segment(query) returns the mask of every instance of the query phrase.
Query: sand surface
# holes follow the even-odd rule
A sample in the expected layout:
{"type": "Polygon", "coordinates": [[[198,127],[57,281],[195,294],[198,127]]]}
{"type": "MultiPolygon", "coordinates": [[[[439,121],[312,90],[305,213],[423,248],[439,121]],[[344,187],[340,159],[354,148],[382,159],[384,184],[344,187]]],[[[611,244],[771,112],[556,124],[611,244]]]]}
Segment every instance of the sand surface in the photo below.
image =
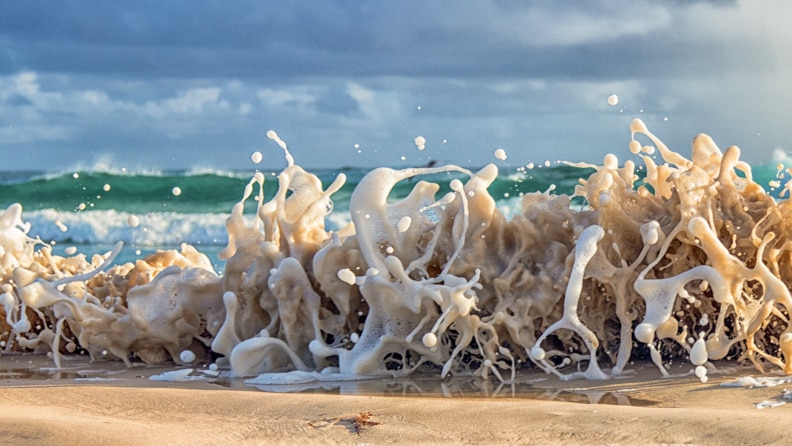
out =
{"type": "Polygon", "coordinates": [[[791,444],[792,403],[759,410],[755,404],[765,400],[782,401],[783,386],[750,388],[721,386],[740,376],[756,375],[751,368],[714,376],[704,385],[693,376],[659,380],[657,371],[647,367],[630,378],[597,382],[559,382],[556,378],[519,377],[520,386],[480,385],[450,381],[443,386],[438,381],[332,386],[330,390],[295,393],[263,392],[238,381],[158,382],[148,378],[176,367],[125,369],[117,364],[68,363],[60,370],[51,370],[52,364],[39,358],[3,356],[0,365],[0,444],[31,445],[139,445],[158,444],[181,445],[216,444],[352,445],[411,444],[582,444],[586,445],[681,444],[706,445],[737,444],[791,444]],[[355,418],[375,424],[355,426],[355,418]]]}

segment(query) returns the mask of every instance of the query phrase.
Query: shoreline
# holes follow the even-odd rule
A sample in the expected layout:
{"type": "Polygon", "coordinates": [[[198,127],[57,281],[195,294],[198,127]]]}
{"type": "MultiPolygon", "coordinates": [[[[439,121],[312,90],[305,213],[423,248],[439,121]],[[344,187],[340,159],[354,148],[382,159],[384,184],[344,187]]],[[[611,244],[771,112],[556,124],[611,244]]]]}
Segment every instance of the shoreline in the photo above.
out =
{"type": "MultiPolygon", "coordinates": [[[[559,381],[552,377],[540,382],[521,375],[518,381],[533,380],[531,387],[546,391],[543,398],[508,391],[481,398],[459,393],[447,398],[440,394],[344,394],[342,389],[296,393],[263,392],[249,386],[228,386],[206,381],[169,382],[153,381],[147,377],[175,367],[163,367],[135,367],[128,369],[116,363],[91,363],[76,361],[67,365],[97,373],[98,381],[70,377],[51,379],[19,379],[0,376],[0,437],[9,444],[28,445],[55,444],[114,445],[173,444],[394,444],[591,444],[602,445],[633,444],[780,444],[792,440],[786,426],[792,405],[757,409],[755,404],[767,400],[781,401],[784,386],[747,388],[721,386],[741,376],[756,375],[752,369],[742,368],[712,375],[708,383],[701,383],[694,377],[660,378],[656,370],[644,366],[633,376],[603,381],[559,381]],[[554,391],[566,398],[547,398],[554,391]]],[[[34,369],[47,359],[41,355],[16,356],[34,369]]],[[[20,368],[14,356],[1,356],[0,369],[20,368]]],[[[54,373],[68,373],[68,367],[54,373]]]]}

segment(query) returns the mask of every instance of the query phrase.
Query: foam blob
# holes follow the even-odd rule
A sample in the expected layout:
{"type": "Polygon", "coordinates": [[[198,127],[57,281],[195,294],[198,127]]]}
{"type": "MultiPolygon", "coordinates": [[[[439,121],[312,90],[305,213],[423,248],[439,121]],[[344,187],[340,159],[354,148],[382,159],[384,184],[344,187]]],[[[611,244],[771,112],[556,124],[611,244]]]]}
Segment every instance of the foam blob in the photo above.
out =
{"type": "Polygon", "coordinates": [[[493,155],[496,159],[504,161],[507,159],[507,155],[505,150],[501,148],[499,148],[494,151],[493,155]]]}
{"type": "Polygon", "coordinates": [[[190,350],[183,350],[179,355],[179,359],[184,363],[188,364],[193,362],[196,360],[196,356],[194,352],[190,350]]]}
{"type": "Polygon", "coordinates": [[[150,376],[149,380],[155,381],[170,382],[176,382],[191,381],[196,379],[192,375],[194,369],[190,368],[177,370],[169,371],[159,374],[150,376]]]}
{"type": "Polygon", "coordinates": [[[706,344],[703,338],[699,338],[694,344],[690,352],[690,359],[692,364],[696,366],[702,366],[708,359],[708,354],[706,348],[706,344]]]}
{"type": "Polygon", "coordinates": [[[407,216],[403,216],[399,221],[397,225],[397,228],[399,232],[403,233],[408,231],[412,222],[412,221],[411,217],[407,216]]]}
{"type": "Polygon", "coordinates": [[[435,334],[431,333],[427,333],[422,337],[422,342],[425,346],[430,348],[435,346],[437,343],[437,337],[435,334]]]}
{"type": "Polygon", "coordinates": [[[618,104],[619,103],[619,99],[618,95],[614,94],[613,94],[607,97],[607,103],[612,106],[614,106],[618,104]]]}
{"type": "Polygon", "coordinates": [[[176,186],[177,187],[173,187],[171,193],[175,196],[179,196],[182,194],[182,190],[180,187],[176,186]]]}
{"type": "Polygon", "coordinates": [[[263,154],[258,151],[256,151],[251,154],[251,160],[253,163],[258,164],[262,162],[263,158],[263,154]]]}
{"type": "Polygon", "coordinates": [[[355,275],[349,268],[345,268],[338,271],[338,278],[342,281],[350,285],[355,285],[356,279],[355,275]]]}
{"type": "Polygon", "coordinates": [[[635,336],[638,341],[645,343],[649,343],[653,341],[656,330],[656,327],[648,323],[641,323],[636,327],[635,332],[635,336]]]}
{"type": "Polygon", "coordinates": [[[424,150],[426,145],[426,139],[422,136],[416,136],[418,137],[414,138],[414,142],[418,150],[424,150]]]}

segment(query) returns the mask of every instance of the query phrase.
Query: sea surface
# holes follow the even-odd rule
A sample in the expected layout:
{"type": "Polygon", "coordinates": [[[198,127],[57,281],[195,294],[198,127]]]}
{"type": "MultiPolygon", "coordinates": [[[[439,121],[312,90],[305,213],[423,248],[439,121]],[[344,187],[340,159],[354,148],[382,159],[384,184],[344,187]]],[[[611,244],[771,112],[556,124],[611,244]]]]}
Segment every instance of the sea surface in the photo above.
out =
{"type": "MultiPolygon", "coordinates": [[[[234,205],[241,199],[246,186],[257,170],[215,171],[205,170],[137,171],[103,169],[55,172],[31,171],[0,171],[0,205],[4,208],[16,202],[23,206],[23,221],[30,223],[29,235],[53,246],[53,251],[60,255],[74,251],[88,255],[107,252],[118,240],[126,244],[116,262],[124,263],[161,249],[177,249],[181,243],[190,243],[209,257],[220,274],[223,264],[216,255],[227,243],[225,221],[234,205]]],[[[587,178],[594,169],[547,163],[527,166],[499,166],[499,177],[488,189],[507,218],[519,213],[521,196],[527,193],[549,191],[571,195],[579,178],[587,178]]],[[[347,167],[343,168],[310,170],[326,187],[342,172],[347,179],[343,188],[333,195],[333,211],[326,219],[326,230],[338,230],[349,222],[349,196],[369,169],[347,167]]],[[[426,176],[399,184],[390,198],[395,200],[406,196],[418,180],[432,181],[442,185],[438,197],[449,191],[448,183],[460,174],[443,173],[426,176]]],[[[770,185],[772,181],[784,181],[775,164],[753,166],[754,179],[770,191],[781,189],[770,185]]],[[[265,175],[264,195],[267,200],[277,191],[277,170],[262,170],[265,175]]],[[[255,200],[247,200],[247,214],[254,214],[255,200]]],[[[575,205],[586,205],[578,200],[575,205]]]]}

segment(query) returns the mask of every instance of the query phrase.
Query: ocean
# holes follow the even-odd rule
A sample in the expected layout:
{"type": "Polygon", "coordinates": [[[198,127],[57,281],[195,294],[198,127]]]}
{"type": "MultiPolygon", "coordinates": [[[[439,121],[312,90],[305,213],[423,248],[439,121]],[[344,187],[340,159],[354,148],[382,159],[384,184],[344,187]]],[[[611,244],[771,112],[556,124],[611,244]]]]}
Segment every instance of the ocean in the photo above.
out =
{"type": "MultiPolygon", "coordinates": [[[[123,169],[103,169],[54,172],[32,171],[0,172],[0,206],[5,207],[17,202],[23,206],[23,220],[30,223],[29,235],[53,246],[53,252],[60,255],[70,248],[89,255],[106,252],[118,241],[124,241],[124,248],[115,261],[122,264],[161,249],[177,249],[181,243],[189,243],[210,257],[218,272],[222,272],[222,263],[216,256],[229,240],[224,223],[232,208],[240,199],[255,170],[178,170],[134,172],[123,169]]],[[[554,193],[572,194],[578,178],[589,176],[593,170],[549,163],[533,166],[505,167],[489,190],[506,216],[511,216],[520,209],[520,197],[526,193],[554,189],[554,193]]],[[[328,230],[337,230],[349,223],[349,196],[369,169],[352,167],[337,168],[309,170],[327,187],[341,172],[347,177],[344,186],[332,196],[333,212],[329,214],[325,224],[328,230]]],[[[449,192],[448,183],[454,178],[462,178],[460,174],[443,173],[424,176],[420,179],[441,184],[438,196],[449,192]]],[[[265,199],[270,200],[277,190],[277,169],[265,169],[265,199]]],[[[390,197],[397,200],[406,196],[414,185],[414,180],[398,184],[390,197]]],[[[255,201],[247,200],[246,214],[255,214],[255,201]]]]}
{"type": "MultiPolygon", "coordinates": [[[[53,246],[53,252],[59,255],[70,249],[88,255],[107,252],[118,240],[124,242],[124,247],[115,262],[124,263],[162,249],[176,249],[182,243],[191,244],[209,257],[218,273],[222,273],[223,262],[216,257],[228,240],[225,222],[232,208],[242,197],[245,187],[257,170],[192,170],[134,171],[106,169],[53,172],[37,171],[0,171],[0,206],[5,207],[17,202],[23,206],[23,220],[30,223],[29,235],[53,246]],[[131,226],[130,217],[140,223],[131,226]]],[[[556,194],[572,195],[579,178],[586,178],[595,170],[558,163],[513,165],[502,163],[498,177],[488,189],[500,210],[508,219],[520,212],[521,198],[526,193],[551,191],[556,194]]],[[[346,184],[332,196],[333,211],[325,221],[326,229],[335,231],[349,223],[349,197],[359,182],[371,169],[352,167],[309,169],[326,187],[342,172],[346,177],[346,184]]],[[[778,189],[769,184],[773,181],[786,181],[785,176],[779,176],[776,164],[768,163],[753,167],[754,180],[777,196],[778,189]]],[[[441,184],[438,197],[448,192],[450,179],[463,177],[453,173],[425,175],[420,179],[441,184]]],[[[265,199],[269,200],[277,190],[277,169],[262,169],[265,176],[265,199]]],[[[393,190],[391,199],[406,197],[414,185],[414,180],[400,182],[393,190]]],[[[252,215],[255,211],[255,202],[248,199],[246,213],[252,215]]],[[[579,198],[574,204],[585,205],[579,198]]]]}

